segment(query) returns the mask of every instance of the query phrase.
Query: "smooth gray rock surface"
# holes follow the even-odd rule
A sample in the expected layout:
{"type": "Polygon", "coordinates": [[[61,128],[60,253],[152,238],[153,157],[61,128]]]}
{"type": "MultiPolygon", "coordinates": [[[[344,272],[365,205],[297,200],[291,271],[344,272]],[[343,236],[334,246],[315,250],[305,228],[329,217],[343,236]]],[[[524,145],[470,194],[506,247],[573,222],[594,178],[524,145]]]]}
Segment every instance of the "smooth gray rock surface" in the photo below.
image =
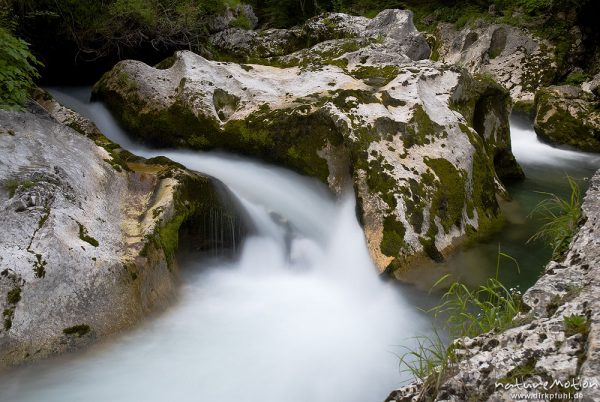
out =
{"type": "Polygon", "coordinates": [[[0,369],[80,347],[129,327],[149,314],[170,304],[175,299],[178,280],[177,265],[163,237],[169,235],[161,229],[183,211],[185,202],[198,213],[202,207],[200,201],[185,196],[192,186],[196,196],[214,207],[218,204],[212,179],[185,171],[167,161],[151,163],[130,154],[117,152],[119,148],[101,135],[92,123],[46,97],[40,100],[50,114],[0,111],[0,265],[0,309],[2,316],[0,327],[0,369]]]}
{"type": "Polygon", "coordinates": [[[554,80],[558,66],[554,56],[554,48],[550,43],[535,36],[523,28],[499,24],[490,24],[480,20],[474,24],[466,26],[457,31],[452,24],[440,23],[436,35],[439,45],[437,50],[440,60],[448,63],[461,65],[474,74],[489,74],[509,91],[515,102],[533,103],[535,92],[540,88],[548,85],[554,80]]]}

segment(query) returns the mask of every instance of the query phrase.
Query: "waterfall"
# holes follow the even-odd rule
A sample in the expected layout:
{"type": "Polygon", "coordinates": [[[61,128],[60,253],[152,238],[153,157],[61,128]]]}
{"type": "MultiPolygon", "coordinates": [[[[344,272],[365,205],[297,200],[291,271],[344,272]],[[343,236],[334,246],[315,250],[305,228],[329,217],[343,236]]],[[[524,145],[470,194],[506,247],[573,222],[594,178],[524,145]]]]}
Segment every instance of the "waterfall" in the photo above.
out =
{"type": "MultiPolygon", "coordinates": [[[[408,376],[399,372],[398,356],[413,337],[428,332],[429,322],[395,283],[382,281],[372,263],[355,212],[355,198],[352,190],[336,200],[322,183],[287,170],[228,155],[174,150],[151,150],[131,142],[100,103],[88,103],[82,96],[89,91],[55,91],[51,93],[61,102],[93,120],[104,134],[136,154],[146,157],[163,155],[191,169],[216,177],[226,185],[255,227],[241,244],[235,240],[239,255],[235,260],[220,258],[219,251],[207,259],[191,252],[180,263],[183,281],[179,303],[161,316],[114,340],[58,361],[53,360],[20,370],[0,379],[0,400],[23,401],[142,401],[189,400],[205,402],[333,402],[380,402],[408,376]]],[[[232,239],[238,239],[235,226],[216,209],[202,219],[214,238],[224,242],[230,232],[232,239]]]]}

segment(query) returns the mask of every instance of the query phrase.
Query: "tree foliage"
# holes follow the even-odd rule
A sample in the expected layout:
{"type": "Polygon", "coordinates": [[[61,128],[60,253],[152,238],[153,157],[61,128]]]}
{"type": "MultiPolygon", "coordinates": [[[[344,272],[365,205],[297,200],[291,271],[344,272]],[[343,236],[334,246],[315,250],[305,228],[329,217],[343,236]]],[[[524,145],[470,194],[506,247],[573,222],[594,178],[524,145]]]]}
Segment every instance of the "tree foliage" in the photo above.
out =
{"type": "Polygon", "coordinates": [[[79,58],[90,61],[111,54],[120,54],[125,50],[146,46],[157,49],[162,48],[194,48],[205,36],[210,17],[223,12],[228,4],[232,4],[233,0],[45,0],[9,0],[15,13],[19,19],[20,31],[42,49],[53,46],[48,37],[48,32],[52,32],[52,41],[60,43],[70,42],[76,45],[79,58]]]}
{"type": "Polygon", "coordinates": [[[34,84],[33,80],[39,76],[36,67],[40,64],[30,51],[27,43],[22,40],[15,37],[6,26],[0,26],[0,109],[20,109],[25,103],[27,99],[29,91],[34,84]]]}
{"type": "MultiPolygon", "coordinates": [[[[251,3],[262,27],[283,28],[301,24],[309,18],[323,12],[341,12],[372,17],[387,7],[410,9],[415,13],[415,22],[420,30],[433,30],[437,22],[448,22],[460,27],[478,18],[490,18],[489,6],[495,6],[494,20],[522,25],[522,19],[541,20],[544,25],[538,30],[542,36],[559,45],[565,55],[570,48],[571,39],[568,34],[572,21],[559,21],[557,16],[573,10],[582,15],[594,16],[593,12],[578,12],[586,4],[592,4],[593,0],[340,0],[0,0],[0,20],[3,10],[10,10],[11,31],[31,44],[35,55],[49,67],[43,73],[47,76],[58,77],[61,83],[80,74],[94,80],[120,58],[134,58],[153,64],[178,49],[188,49],[204,54],[210,54],[208,40],[212,22],[229,7],[233,8],[242,3],[251,3]]],[[[240,28],[250,28],[251,22],[241,14],[231,25],[240,28]]],[[[590,24],[597,26],[593,17],[590,24]]]]}

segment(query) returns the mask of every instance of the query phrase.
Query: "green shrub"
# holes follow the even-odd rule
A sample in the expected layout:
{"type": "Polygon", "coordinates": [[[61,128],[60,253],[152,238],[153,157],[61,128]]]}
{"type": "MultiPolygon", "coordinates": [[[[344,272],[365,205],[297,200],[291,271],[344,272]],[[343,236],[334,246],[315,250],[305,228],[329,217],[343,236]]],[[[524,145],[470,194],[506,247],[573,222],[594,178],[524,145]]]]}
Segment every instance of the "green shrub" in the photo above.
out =
{"type": "Polygon", "coordinates": [[[109,11],[110,15],[116,18],[122,19],[141,26],[152,26],[156,25],[158,16],[157,15],[157,11],[150,1],[146,0],[117,0],[113,3],[109,5],[109,11]]]}
{"type": "Polygon", "coordinates": [[[565,80],[565,83],[571,85],[580,85],[588,79],[588,77],[585,73],[578,71],[569,74],[565,80]]]}
{"type": "Polygon", "coordinates": [[[552,0],[517,0],[515,3],[519,6],[526,12],[530,14],[538,13],[542,13],[547,10],[552,6],[553,2],[552,0]]]}
{"type": "Polygon", "coordinates": [[[34,79],[39,77],[36,67],[42,66],[31,53],[26,42],[13,36],[7,28],[0,27],[0,109],[18,110],[22,108],[28,97],[30,89],[34,86],[34,79]]]}
{"type": "Polygon", "coordinates": [[[538,216],[541,220],[545,222],[541,227],[528,241],[529,242],[541,239],[545,240],[551,245],[553,253],[552,258],[557,259],[561,257],[567,249],[582,217],[580,189],[575,180],[567,175],[567,179],[571,192],[569,199],[563,199],[555,194],[544,192],[539,193],[548,196],[535,207],[529,216],[538,216]]]}
{"type": "Polygon", "coordinates": [[[250,21],[245,14],[240,14],[236,19],[232,21],[231,26],[243,29],[248,30],[252,29],[252,25],[250,21]]]}
{"type": "Polygon", "coordinates": [[[207,34],[207,25],[211,17],[224,11],[226,6],[225,0],[109,0],[104,1],[90,0],[9,0],[15,15],[19,22],[19,30],[26,33],[38,53],[49,59],[58,56],[62,58],[55,62],[63,63],[64,53],[57,50],[61,48],[72,49],[79,59],[94,61],[105,56],[127,57],[127,52],[144,50],[149,47],[158,51],[192,48],[198,50],[205,41],[207,34]]]}

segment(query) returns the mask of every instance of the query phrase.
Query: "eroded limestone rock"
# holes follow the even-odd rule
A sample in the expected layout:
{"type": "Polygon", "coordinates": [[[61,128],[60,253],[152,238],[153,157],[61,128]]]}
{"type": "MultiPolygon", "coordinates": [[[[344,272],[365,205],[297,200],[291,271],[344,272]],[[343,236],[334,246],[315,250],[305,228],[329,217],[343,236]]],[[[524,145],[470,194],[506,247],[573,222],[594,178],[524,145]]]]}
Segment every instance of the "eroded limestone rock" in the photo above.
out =
{"type": "Polygon", "coordinates": [[[248,25],[244,28],[253,29],[258,25],[258,19],[251,5],[239,3],[234,7],[227,7],[225,11],[220,15],[214,17],[207,23],[207,27],[210,32],[219,32],[230,28],[240,23],[246,24],[248,25]]]}
{"type": "Polygon", "coordinates": [[[466,26],[460,30],[456,30],[452,24],[440,23],[436,35],[438,44],[435,50],[439,59],[445,62],[463,66],[473,74],[488,74],[510,91],[511,96],[515,102],[533,103],[535,93],[539,88],[549,85],[555,77],[558,65],[554,57],[554,48],[550,43],[531,34],[524,29],[502,24],[489,24],[481,21],[472,25],[466,26]]]}
{"type": "Polygon", "coordinates": [[[600,229],[600,170],[592,179],[582,207],[585,221],[575,236],[563,262],[552,261],[548,264],[542,276],[523,296],[523,301],[531,312],[519,314],[515,319],[515,327],[500,333],[487,333],[475,338],[467,338],[457,341],[455,353],[463,357],[443,380],[438,392],[431,393],[423,390],[422,384],[416,383],[393,392],[387,401],[502,401],[515,400],[512,394],[522,392],[514,389],[510,390],[495,384],[506,383],[515,384],[517,377],[522,384],[538,384],[547,380],[550,385],[555,379],[564,383],[574,380],[599,385],[578,390],[560,386],[548,387],[549,392],[582,392],[584,402],[600,400],[600,345],[598,340],[600,335],[600,237],[596,234],[600,229]],[[568,325],[574,315],[584,324],[578,326],[568,325]]]}
{"type": "Polygon", "coordinates": [[[147,161],[125,152],[102,136],[94,125],[46,96],[39,100],[50,114],[37,114],[0,111],[0,282],[0,310],[2,314],[0,329],[0,369],[80,347],[130,326],[150,312],[165,307],[176,296],[177,266],[174,257],[178,229],[187,219],[227,204],[220,201],[219,183],[207,177],[188,172],[166,159],[147,161]]]}
{"type": "Polygon", "coordinates": [[[233,28],[216,33],[210,39],[210,43],[217,51],[242,62],[249,61],[256,63],[273,65],[284,64],[288,66],[300,64],[306,57],[313,58],[316,48],[305,54],[301,54],[281,60],[279,58],[322,42],[331,41],[333,46],[346,47],[344,52],[330,55],[336,57],[349,51],[352,46],[359,48],[371,42],[374,51],[390,61],[399,57],[399,61],[427,59],[430,54],[430,49],[423,35],[417,31],[412,21],[412,12],[403,10],[385,10],[372,19],[339,13],[330,13],[311,18],[303,26],[289,29],[269,29],[261,31],[251,31],[233,28]],[[361,39],[362,45],[353,44],[353,39],[361,39]]]}
{"type": "MultiPolygon", "coordinates": [[[[506,193],[498,177],[519,176],[520,171],[510,151],[508,125],[509,95],[491,80],[475,80],[464,70],[425,60],[412,60],[424,57],[422,37],[413,27],[410,12],[386,10],[372,20],[335,14],[309,21],[304,28],[322,41],[309,48],[278,56],[276,66],[211,61],[189,52],[178,52],[169,68],[157,69],[135,61],[123,61],[97,83],[93,92],[107,103],[131,132],[155,144],[203,149],[220,148],[268,160],[321,179],[337,192],[350,185],[356,189],[369,248],[378,268],[397,270],[396,275],[414,259],[424,256],[438,260],[463,238],[477,236],[495,229],[502,222],[495,195],[506,193]],[[336,32],[333,39],[328,34],[330,28],[336,32]]],[[[275,32],[280,37],[294,36],[297,29],[275,32]]],[[[273,35],[273,31],[248,33],[257,37],[273,35]]],[[[277,39],[266,42],[279,47],[277,39]]]]}
{"type": "Polygon", "coordinates": [[[583,90],[579,87],[568,85],[547,87],[537,92],[535,99],[536,108],[535,127],[536,133],[545,140],[555,144],[568,144],[585,151],[600,152],[600,99],[594,95],[583,90]]]}

